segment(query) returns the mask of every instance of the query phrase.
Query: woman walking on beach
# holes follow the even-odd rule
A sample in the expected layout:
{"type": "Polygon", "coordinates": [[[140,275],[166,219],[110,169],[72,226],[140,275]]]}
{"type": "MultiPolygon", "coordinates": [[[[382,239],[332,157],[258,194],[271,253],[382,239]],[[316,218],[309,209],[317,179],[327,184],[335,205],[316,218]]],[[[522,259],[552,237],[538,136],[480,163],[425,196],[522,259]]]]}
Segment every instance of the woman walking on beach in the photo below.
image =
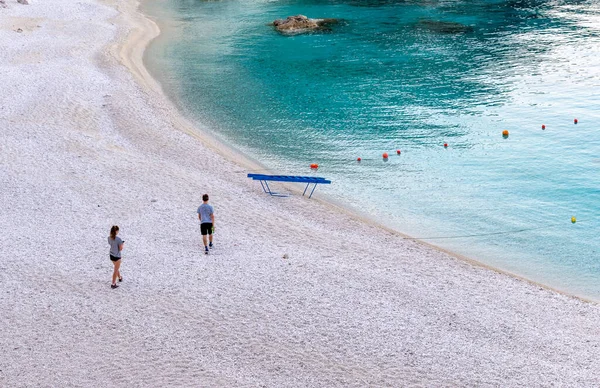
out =
{"type": "Polygon", "coordinates": [[[109,250],[110,259],[114,266],[114,271],[113,271],[111,288],[115,289],[119,286],[116,284],[117,278],[120,283],[123,279],[120,273],[121,257],[121,253],[123,246],[124,241],[116,235],[119,233],[119,227],[114,224],[111,228],[109,237],[108,238],[108,242],[110,246],[110,252],[109,250]]]}

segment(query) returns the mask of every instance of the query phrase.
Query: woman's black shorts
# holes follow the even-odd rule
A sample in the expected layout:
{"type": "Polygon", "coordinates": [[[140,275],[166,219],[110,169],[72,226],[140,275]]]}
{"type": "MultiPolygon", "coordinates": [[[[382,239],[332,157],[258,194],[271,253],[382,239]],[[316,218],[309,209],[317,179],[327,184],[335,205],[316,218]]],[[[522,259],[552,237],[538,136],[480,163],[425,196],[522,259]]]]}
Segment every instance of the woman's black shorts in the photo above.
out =
{"type": "Polygon", "coordinates": [[[122,257],[116,257],[112,255],[110,255],[110,260],[114,262],[116,262],[122,259],[120,258],[122,257]]]}
{"type": "Polygon", "coordinates": [[[202,223],[201,226],[201,234],[204,235],[212,235],[212,231],[213,225],[212,223],[202,223]]]}

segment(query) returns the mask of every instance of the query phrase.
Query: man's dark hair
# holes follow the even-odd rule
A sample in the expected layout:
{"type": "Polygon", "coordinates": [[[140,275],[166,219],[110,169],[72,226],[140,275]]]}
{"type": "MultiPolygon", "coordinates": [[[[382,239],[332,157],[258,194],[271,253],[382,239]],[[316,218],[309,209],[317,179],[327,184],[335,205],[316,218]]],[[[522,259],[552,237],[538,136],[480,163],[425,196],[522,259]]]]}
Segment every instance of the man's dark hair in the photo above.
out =
{"type": "Polygon", "coordinates": [[[208,194],[203,194],[202,199],[204,201],[208,201],[209,199],[209,198],[208,194]]]}

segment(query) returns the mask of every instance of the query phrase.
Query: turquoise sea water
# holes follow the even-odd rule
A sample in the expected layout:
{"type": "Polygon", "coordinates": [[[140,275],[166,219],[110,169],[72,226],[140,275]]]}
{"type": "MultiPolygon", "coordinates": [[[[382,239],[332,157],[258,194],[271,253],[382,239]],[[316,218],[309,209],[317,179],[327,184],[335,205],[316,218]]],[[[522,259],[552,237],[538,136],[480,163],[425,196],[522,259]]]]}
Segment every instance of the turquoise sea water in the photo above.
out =
{"type": "Polygon", "coordinates": [[[214,133],[277,172],[310,175],[310,163],[320,164],[318,175],[333,179],[334,184],[317,190],[345,203],[386,225],[416,237],[430,237],[426,241],[483,262],[577,295],[600,300],[600,61],[600,4],[590,1],[393,1],[389,0],[343,1],[245,1],[233,0],[211,1],[173,0],[147,3],[145,11],[159,20],[165,32],[146,52],[146,61],[155,76],[188,116],[208,126],[214,133]],[[273,20],[300,13],[308,16],[342,19],[328,31],[284,37],[267,24],[273,20]],[[380,158],[384,151],[391,155],[387,163],[380,158]],[[511,135],[505,140],[500,133],[507,128],[511,135]]]}

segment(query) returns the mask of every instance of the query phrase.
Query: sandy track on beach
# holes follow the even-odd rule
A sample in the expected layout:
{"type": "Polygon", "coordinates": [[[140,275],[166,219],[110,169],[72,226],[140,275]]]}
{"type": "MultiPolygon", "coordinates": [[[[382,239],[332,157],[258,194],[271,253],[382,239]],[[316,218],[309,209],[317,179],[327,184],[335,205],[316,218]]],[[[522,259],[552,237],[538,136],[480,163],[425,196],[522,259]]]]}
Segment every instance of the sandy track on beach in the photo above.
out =
{"type": "Polygon", "coordinates": [[[101,4],[91,0],[76,2],[59,0],[22,5],[15,2],[0,11],[0,126],[0,197],[3,207],[0,223],[3,250],[0,268],[0,386],[362,386],[599,386],[600,378],[595,364],[600,357],[599,307],[460,260],[367,223],[323,203],[296,195],[286,198],[270,198],[245,177],[246,170],[229,149],[215,150],[215,142],[202,142],[140,70],[139,61],[124,61],[136,73],[135,77],[118,59],[122,55],[141,55],[141,50],[121,44],[132,28],[142,28],[135,41],[143,43],[153,30],[133,13],[134,5],[124,0],[101,4]],[[216,213],[216,247],[209,257],[202,255],[195,210],[204,191],[210,194],[216,213]],[[106,237],[111,224],[119,224],[125,244],[122,287],[112,291],[106,237]]]}

